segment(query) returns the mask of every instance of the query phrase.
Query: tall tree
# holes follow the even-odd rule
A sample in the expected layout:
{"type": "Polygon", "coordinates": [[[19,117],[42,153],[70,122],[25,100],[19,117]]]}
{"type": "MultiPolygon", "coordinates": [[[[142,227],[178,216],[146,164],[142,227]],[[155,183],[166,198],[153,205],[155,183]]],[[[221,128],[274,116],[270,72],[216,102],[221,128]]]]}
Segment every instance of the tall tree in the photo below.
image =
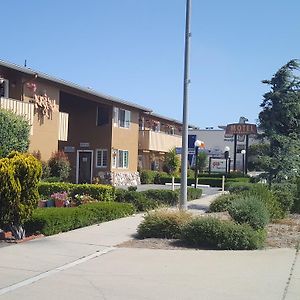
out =
{"type": "Polygon", "coordinates": [[[262,110],[259,115],[260,129],[264,131],[263,135],[269,142],[269,150],[266,155],[261,157],[261,161],[264,169],[268,174],[268,179],[270,184],[275,181],[279,182],[291,178],[300,173],[300,84],[300,79],[296,74],[300,68],[298,60],[292,60],[278,70],[271,80],[264,80],[263,83],[270,86],[270,91],[264,94],[261,106],[262,110]]]}

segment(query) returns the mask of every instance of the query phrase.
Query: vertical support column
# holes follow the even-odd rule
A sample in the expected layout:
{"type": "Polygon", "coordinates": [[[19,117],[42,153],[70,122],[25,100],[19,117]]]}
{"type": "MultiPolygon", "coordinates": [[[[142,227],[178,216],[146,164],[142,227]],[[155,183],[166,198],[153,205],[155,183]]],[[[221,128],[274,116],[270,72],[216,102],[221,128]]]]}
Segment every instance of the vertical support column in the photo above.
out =
{"type": "Polygon", "coordinates": [[[233,170],[236,171],[236,159],[237,145],[237,134],[235,134],[234,137],[234,161],[233,170]]]}
{"type": "Polygon", "coordinates": [[[246,146],[245,161],[245,174],[247,174],[248,170],[247,172],[248,164],[248,156],[249,140],[249,135],[246,135],[246,146]]]}

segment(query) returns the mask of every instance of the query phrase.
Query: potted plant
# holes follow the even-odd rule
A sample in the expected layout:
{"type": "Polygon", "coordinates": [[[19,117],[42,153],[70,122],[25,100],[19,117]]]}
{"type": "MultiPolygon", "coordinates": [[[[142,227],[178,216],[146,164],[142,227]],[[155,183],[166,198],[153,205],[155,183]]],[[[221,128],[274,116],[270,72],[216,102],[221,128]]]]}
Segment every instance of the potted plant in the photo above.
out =
{"type": "Polygon", "coordinates": [[[60,192],[54,193],[50,196],[53,201],[54,199],[55,205],[55,207],[64,207],[69,206],[69,197],[67,192],[65,190],[64,192],[60,192]]]}

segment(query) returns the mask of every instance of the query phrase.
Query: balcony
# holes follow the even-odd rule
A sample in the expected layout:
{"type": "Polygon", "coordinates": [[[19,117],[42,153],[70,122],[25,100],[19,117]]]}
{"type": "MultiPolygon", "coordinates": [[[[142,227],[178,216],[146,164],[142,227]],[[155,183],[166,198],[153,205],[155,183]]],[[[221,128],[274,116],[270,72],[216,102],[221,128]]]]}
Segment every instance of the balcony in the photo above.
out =
{"type": "Polygon", "coordinates": [[[9,110],[13,112],[18,115],[23,116],[28,122],[31,127],[30,133],[32,136],[33,132],[34,110],[34,104],[21,101],[9,98],[0,97],[0,108],[2,109],[9,110]]]}
{"type": "Polygon", "coordinates": [[[172,135],[161,132],[157,132],[149,130],[143,130],[139,131],[139,149],[144,150],[163,152],[167,152],[171,149],[175,147],[181,147],[182,139],[182,137],[177,135],[172,135]]]}

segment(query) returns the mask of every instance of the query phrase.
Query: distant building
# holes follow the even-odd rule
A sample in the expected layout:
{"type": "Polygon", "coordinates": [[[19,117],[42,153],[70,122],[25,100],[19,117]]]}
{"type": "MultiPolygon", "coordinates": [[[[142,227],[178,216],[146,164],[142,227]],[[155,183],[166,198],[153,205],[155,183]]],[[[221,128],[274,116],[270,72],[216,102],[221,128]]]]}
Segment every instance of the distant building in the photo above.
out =
{"type": "MultiPolygon", "coordinates": [[[[226,126],[218,126],[218,128],[208,127],[204,129],[196,128],[189,128],[189,148],[194,148],[194,144],[195,140],[202,140],[205,144],[205,150],[209,157],[224,158],[224,152],[226,146],[230,148],[229,155],[231,159],[231,169],[233,169],[234,145],[234,135],[226,135],[225,132],[226,126]]],[[[237,145],[236,166],[237,170],[242,170],[242,157],[241,150],[245,149],[245,136],[238,136],[237,141],[237,145]]],[[[251,135],[249,139],[249,145],[256,143],[255,136],[251,135]]],[[[192,163],[193,155],[189,153],[189,162],[192,163]]]]}

